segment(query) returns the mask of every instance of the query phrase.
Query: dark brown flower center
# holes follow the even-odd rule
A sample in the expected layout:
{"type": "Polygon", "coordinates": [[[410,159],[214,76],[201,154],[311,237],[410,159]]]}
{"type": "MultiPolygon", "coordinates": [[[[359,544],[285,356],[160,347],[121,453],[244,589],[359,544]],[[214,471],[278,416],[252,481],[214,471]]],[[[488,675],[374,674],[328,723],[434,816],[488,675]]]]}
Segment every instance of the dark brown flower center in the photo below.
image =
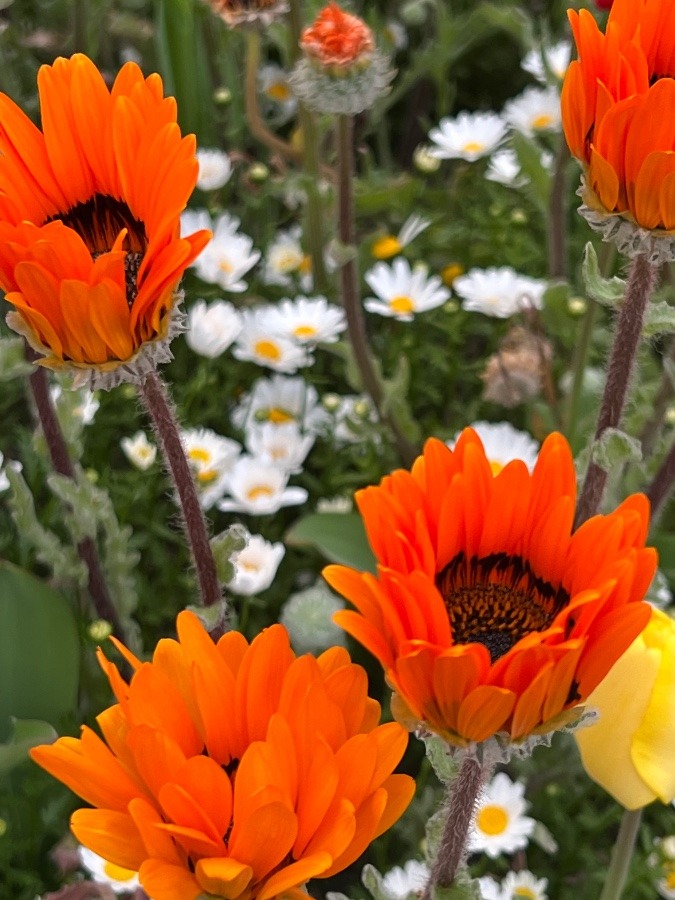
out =
{"type": "Polygon", "coordinates": [[[444,599],[455,644],[481,643],[489,650],[492,664],[507,652],[526,634],[545,630],[569,601],[569,593],[561,586],[556,586],[538,577],[521,557],[500,553],[481,558],[475,557],[468,559],[462,551],[436,575],[436,584],[444,599]]]}
{"type": "Polygon", "coordinates": [[[103,253],[110,251],[121,230],[127,228],[127,235],[123,246],[126,251],[125,266],[125,274],[127,301],[131,307],[137,295],[137,275],[148,244],[144,224],[135,218],[126,204],[108,195],[96,194],[93,197],[72,207],[68,211],[53,218],[61,221],[79,235],[85,243],[94,259],[103,253]]]}

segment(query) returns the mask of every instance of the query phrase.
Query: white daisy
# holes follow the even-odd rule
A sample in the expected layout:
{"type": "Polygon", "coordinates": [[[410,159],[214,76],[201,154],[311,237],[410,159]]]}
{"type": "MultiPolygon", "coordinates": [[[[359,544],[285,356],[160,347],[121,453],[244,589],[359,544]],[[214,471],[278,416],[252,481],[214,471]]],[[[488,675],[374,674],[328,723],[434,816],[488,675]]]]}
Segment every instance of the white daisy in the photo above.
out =
{"type": "Polygon", "coordinates": [[[180,227],[181,237],[184,238],[200,230],[212,230],[213,224],[211,217],[206,209],[187,209],[181,214],[180,221],[180,227]]]}
{"type": "Polygon", "coordinates": [[[200,503],[204,509],[210,509],[224,494],[227,489],[229,475],[241,451],[241,446],[235,441],[217,434],[213,430],[205,428],[185,429],[181,433],[181,440],[198,488],[200,503]]]}
{"type": "Polygon", "coordinates": [[[246,310],[242,316],[243,326],[237,338],[232,354],[239,360],[250,361],[282,373],[292,373],[312,363],[313,359],[306,349],[287,339],[279,336],[270,324],[270,307],[262,307],[255,310],[246,310]]]}
{"type": "Polygon", "coordinates": [[[199,148],[196,152],[196,156],[199,167],[197,182],[197,187],[204,191],[218,190],[228,182],[232,173],[232,165],[229,155],[224,151],[217,149],[203,149],[199,148]]]}
{"type": "Polygon", "coordinates": [[[415,266],[412,270],[406,258],[397,257],[391,266],[380,261],[365,274],[365,280],[378,297],[365,299],[364,306],[368,311],[390,317],[394,317],[401,321],[412,321],[415,313],[423,312],[441,306],[450,296],[449,290],[442,285],[441,279],[436,275],[428,279],[426,266],[415,266]]]}
{"type": "Polygon", "coordinates": [[[278,124],[283,124],[292,118],[297,108],[297,99],[293,93],[288,82],[288,73],[276,64],[268,64],[259,71],[259,92],[263,95],[273,119],[278,124]]]}
{"type": "Polygon", "coordinates": [[[384,24],[383,35],[385,40],[389,42],[395,51],[399,51],[405,49],[408,45],[408,34],[406,28],[401,22],[394,20],[389,20],[384,24]]]}
{"type": "Polygon", "coordinates": [[[246,431],[246,447],[249,452],[263,461],[280,467],[292,474],[296,474],[301,471],[303,463],[315,441],[315,434],[302,434],[297,424],[293,421],[280,424],[276,424],[269,422],[253,425],[246,431]]]}
{"type": "Polygon", "coordinates": [[[316,434],[323,430],[329,421],[329,416],[320,405],[317,391],[301,377],[288,377],[281,375],[274,375],[270,378],[261,378],[256,381],[251,392],[243,396],[240,402],[233,412],[231,418],[237,428],[243,429],[267,422],[278,425],[295,421],[303,432],[309,431],[316,434]]]}
{"type": "Polygon", "coordinates": [[[267,250],[263,275],[263,280],[268,284],[275,284],[283,286],[291,286],[298,277],[302,283],[307,283],[307,278],[311,279],[311,259],[304,251],[301,245],[301,226],[294,226],[287,230],[279,231],[267,250]]]}
{"type": "Polygon", "coordinates": [[[396,866],[384,875],[382,882],[382,890],[392,900],[403,900],[412,894],[416,895],[424,889],[430,877],[430,871],[426,863],[416,860],[410,860],[402,867],[396,866]]]}
{"type": "Polygon", "coordinates": [[[282,507],[301,504],[307,500],[308,492],[302,487],[287,487],[289,474],[280,467],[271,465],[249,456],[242,456],[236,462],[229,477],[227,487],[232,499],[227,498],[218,502],[218,508],[225,512],[241,512],[253,515],[268,515],[276,512],[282,507]]]}
{"type": "MultiPolygon", "coordinates": [[[[228,214],[223,214],[212,224],[201,226],[213,228],[213,237],[193,263],[196,273],[203,281],[219,285],[222,290],[238,293],[247,290],[247,283],[241,279],[259,260],[260,252],[252,249],[253,243],[251,238],[238,232],[240,220],[228,214]]],[[[195,219],[188,219],[189,227],[194,224],[195,219]]],[[[183,217],[181,221],[183,229],[183,217]]]]}
{"type": "Polygon", "coordinates": [[[501,900],[547,900],[546,890],[548,883],[546,878],[538,879],[528,870],[522,870],[518,872],[509,871],[501,883],[501,900]]]}
{"type": "Polygon", "coordinates": [[[22,465],[19,461],[8,460],[4,467],[3,466],[4,457],[2,452],[0,452],[0,492],[3,492],[9,488],[10,483],[6,473],[6,468],[12,468],[12,470],[18,472],[22,471],[22,465]]]}
{"type": "Polygon", "coordinates": [[[572,46],[569,41],[561,41],[550,47],[543,49],[543,57],[545,61],[545,66],[542,57],[542,48],[536,48],[528,52],[521,63],[522,68],[544,85],[548,80],[547,68],[559,81],[563,80],[570,63],[572,46]]]}
{"type": "Polygon", "coordinates": [[[148,440],[146,434],[142,431],[138,431],[132,438],[125,437],[120,440],[120,444],[123,451],[128,460],[137,468],[142,471],[147,470],[155,461],[157,454],[157,446],[148,440]]]}
{"type": "Polygon", "coordinates": [[[431,224],[429,220],[425,219],[420,216],[413,214],[406,219],[397,236],[387,235],[375,241],[371,249],[372,256],[377,259],[388,259],[398,254],[431,224]]]}
{"type": "Polygon", "coordinates": [[[489,875],[478,878],[478,882],[481,900],[502,900],[501,889],[499,883],[489,875]]]}
{"type": "Polygon", "coordinates": [[[521,167],[516,152],[512,149],[504,149],[498,151],[491,156],[485,175],[486,179],[500,183],[506,186],[518,187],[523,185],[528,180],[521,173],[521,167]]]}
{"type": "Polygon", "coordinates": [[[493,859],[504,853],[513,853],[526,847],[535,825],[535,820],[524,815],[528,805],[524,798],[525,786],[519,782],[514,782],[504,773],[498,773],[486,787],[477,802],[468,841],[468,849],[470,853],[483,852],[493,859]]]}
{"type": "Polygon", "coordinates": [[[260,535],[251,535],[247,533],[247,542],[245,548],[234,555],[230,558],[235,570],[233,577],[226,587],[235,594],[250,596],[257,594],[269,588],[275,577],[280,563],[285,553],[284,543],[270,543],[260,535]]]}
{"type": "MultiPolygon", "coordinates": [[[[491,423],[484,421],[476,421],[469,426],[479,435],[486,455],[495,476],[510,462],[516,459],[522,460],[531,472],[537,459],[539,450],[539,443],[528,434],[515,428],[509,422],[491,423]]],[[[453,447],[460,433],[455,436],[454,441],[448,442],[448,446],[453,447]]]]}
{"type": "Polygon", "coordinates": [[[329,304],[326,298],[322,296],[310,298],[299,296],[292,300],[285,298],[277,305],[270,307],[266,321],[267,325],[281,337],[305,345],[314,345],[318,343],[333,343],[337,341],[341,332],[346,329],[345,315],[341,308],[333,304],[329,304]]]}
{"type": "Polygon", "coordinates": [[[491,267],[484,270],[473,268],[465,275],[457,277],[453,283],[453,289],[463,300],[463,309],[470,311],[479,312],[492,317],[507,318],[530,308],[541,309],[543,304],[543,295],[547,287],[546,282],[520,275],[511,267],[491,267]]]}
{"type": "Polygon", "coordinates": [[[199,300],[190,309],[188,315],[189,329],[186,335],[186,341],[191,349],[198,354],[211,359],[218,357],[229,347],[239,334],[243,325],[240,313],[235,308],[232,304],[226,301],[216,301],[209,305],[203,300],[199,300]]]}
{"type": "Polygon", "coordinates": [[[81,846],[77,849],[81,865],[96,883],[109,887],[115,894],[128,893],[136,890],[140,885],[137,872],[119,866],[106,860],[87,848],[81,846]]]}
{"type": "Polygon", "coordinates": [[[546,88],[528,87],[519,96],[509,101],[504,108],[504,115],[510,126],[528,136],[539,132],[560,130],[561,124],[561,110],[559,93],[555,87],[546,88]]]}
{"type": "Polygon", "coordinates": [[[438,127],[431,130],[428,135],[434,145],[430,149],[430,153],[438,159],[449,159],[458,158],[471,162],[490,154],[499,144],[505,136],[507,127],[506,122],[494,112],[461,112],[455,119],[445,118],[440,121],[438,127]]]}
{"type": "Polygon", "coordinates": [[[293,594],[283,606],[279,620],[286,628],[289,634],[293,648],[298,655],[310,652],[317,653],[335,645],[346,646],[345,632],[334,623],[332,617],[338,611],[344,609],[343,601],[319,579],[314,585],[293,594]]]}

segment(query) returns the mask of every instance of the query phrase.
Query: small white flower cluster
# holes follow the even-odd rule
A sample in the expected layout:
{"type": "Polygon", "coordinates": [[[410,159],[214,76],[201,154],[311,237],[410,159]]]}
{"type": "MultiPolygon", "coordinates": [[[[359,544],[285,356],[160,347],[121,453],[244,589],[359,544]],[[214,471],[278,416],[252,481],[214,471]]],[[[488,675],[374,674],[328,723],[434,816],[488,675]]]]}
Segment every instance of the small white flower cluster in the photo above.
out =
{"type": "Polygon", "coordinates": [[[218,285],[222,290],[234,293],[243,293],[247,288],[247,283],[242,279],[258,261],[261,255],[259,251],[253,249],[253,242],[251,238],[238,232],[240,222],[238,218],[225,213],[212,220],[207,210],[188,210],[181,215],[181,235],[185,237],[201,229],[210,229],[213,233],[213,237],[192,264],[198,277],[205,282],[218,285]]]}

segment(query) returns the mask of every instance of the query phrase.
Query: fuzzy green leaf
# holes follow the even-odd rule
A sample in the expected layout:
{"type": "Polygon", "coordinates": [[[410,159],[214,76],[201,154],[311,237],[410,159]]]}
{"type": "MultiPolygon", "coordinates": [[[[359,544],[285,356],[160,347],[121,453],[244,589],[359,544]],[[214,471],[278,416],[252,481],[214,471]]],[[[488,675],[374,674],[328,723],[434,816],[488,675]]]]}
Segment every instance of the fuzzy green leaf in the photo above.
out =
{"type": "Polygon", "coordinates": [[[607,472],[611,472],[615,468],[624,464],[640,462],[642,458],[642,449],[639,441],[619,429],[609,428],[604,431],[599,440],[594,443],[592,449],[592,458],[595,463],[607,472]]]}
{"type": "Polygon", "coordinates": [[[592,243],[588,242],[585,247],[582,268],[582,275],[587,294],[592,299],[604,306],[612,307],[621,302],[625,294],[626,282],[618,277],[607,278],[603,277],[600,271],[597,255],[592,243]]]}
{"type": "Polygon", "coordinates": [[[675,333],[675,307],[665,301],[652,302],[647,308],[643,330],[643,336],[648,338],[658,334],[675,333]]]}

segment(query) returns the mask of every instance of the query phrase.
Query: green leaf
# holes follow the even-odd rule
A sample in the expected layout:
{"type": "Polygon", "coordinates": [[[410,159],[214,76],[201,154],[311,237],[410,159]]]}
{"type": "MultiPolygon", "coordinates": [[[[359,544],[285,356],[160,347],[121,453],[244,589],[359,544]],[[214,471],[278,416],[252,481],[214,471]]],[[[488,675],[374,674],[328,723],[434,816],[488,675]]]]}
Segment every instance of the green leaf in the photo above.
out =
{"type": "Polygon", "coordinates": [[[410,377],[410,366],[406,356],[400,355],[396,369],[392,377],[383,381],[383,394],[382,411],[384,415],[390,415],[396,422],[408,440],[414,443],[420,440],[420,429],[412,414],[407,401],[410,377]]]}
{"type": "Polygon", "coordinates": [[[459,770],[459,762],[448,753],[448,745],[443,739],[435,735],[431,735],[424,739],[425,749],[426,754],[433,768],[436,775],[441,782],[446,785],[453,782],[459,770]]]}
{"type": "Polygon", "coordinates": [[[666,301],[652,302],[647,308],[643,332],[643,336],[648,338],[661,333],[671,333],[675,332],[675,308],[666,301]]]}
{"type": "Polygon", "coordinates": [[[348,565],[362,571],[376,572],[376,561],[370,549],[361,517],[355,513],[315,513],[302,518],[288,531],[285,537],[286,544],[300,546],[312,546],[331,562],[348,565]]]}
{"type": "Polygon", "coordinates": [[[626,463],[640,462],[642,458],[642,449],[639,441],[619,429],[607,428],[598,440],[594,442],[591,455],[594,462],[608,473],[615,468],[626,463]]]}
{"type": "Polygon", "coordinates": [[[392,900],[383,888],[383,877],[379,871],[372,865],[368,864],[363,867],[361,878],[363,884],[375,900],[392,900]]]}
{"type": "Polygon", "coordinates": [[[597,255],[592,243],[588,242],[585,247],[582,268],[582,274],[587,294],[590,298],[607,307],[612,307],[621,302],[625,294],[626,282],[622,279],[615,277],[609,279],[601,276],[597,255]]]}
{"type": "Polygon", "coordinates": [[[518,132],[514,132],[512,139],[513,147],[517,155],[522,172],[528,179],[527,191],[542,212],[546,212],[548,208],[550,188],[550,176],[548,171],[541,161],[541,149],[535,141],[518,132]]]}
{"type": "Polygon", "coordinates": [[[28,757],[28,752],[31,748],[40,744],[53,742],[57,737],[57,732],[49,723],[39,720],[22,720],[11,718],[11,732],[7,742],[0,744],[0,777],[6,775],[11,769],[25,761],[28,757]]]}
{"type": "Polygon", "coordinates": [[[6,381],[14,378],[29,375],[34,369],[33,364],[28,362],[25,357],[25,342],[23,338],[19,337],[2,337],[0,340],[0,381],[6,381]]]}
{"type": "Polygon", "coordinates": [[[26,719],[43,719],[55,726],[64,715],[75,710],[77,693],[80,651],[76,623],[72,609],[63,596],[29,573],[7,562],[0,562],[0,734],[7,735],[11,717],[26,719]]]}

